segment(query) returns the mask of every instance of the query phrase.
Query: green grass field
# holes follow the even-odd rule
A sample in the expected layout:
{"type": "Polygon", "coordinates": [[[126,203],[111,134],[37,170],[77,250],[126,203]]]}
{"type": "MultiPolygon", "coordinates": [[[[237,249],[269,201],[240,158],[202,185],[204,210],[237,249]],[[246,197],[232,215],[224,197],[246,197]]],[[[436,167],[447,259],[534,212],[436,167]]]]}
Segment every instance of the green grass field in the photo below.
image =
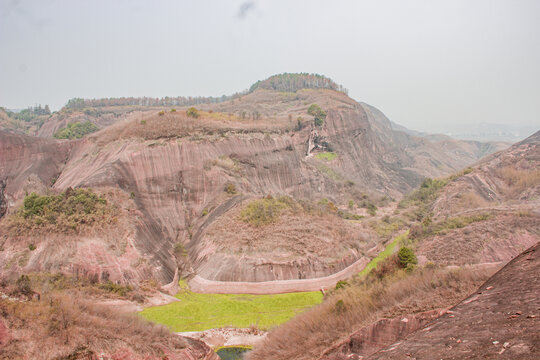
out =
{"type": "Polygon", "coordinates": [[[174,332],[197,331],[230,326],[240,328],[244,328],[253,325],[266,330],[285,322],[297,314],[321,302],[323,297],[320,292],[310,292],[267,295],[201,294],[183,290],[176,296],[180,301],[161,306],[146,308],[140,314],[147,320],[167,326],[174,332]]]}
{"type": "Polygon", "coordinates": [[[408,230],[405,232],[397,236],[387,245],[385,249],[381,252],[373,259],[366,266],[357,276],[364,276],[368,274],[372,270],[377,267],[377,264],[392,254],[397,246],[406,241],[407,241],[409,232],[408,230]]]}
{"type": "Polygon", "coordinates": [[[331,161],[335,159],[338,155],[336,153],[332,152],[324,152],[316,154],[315,153],[315,158],[320,159],[320,160],[331,161]]]}

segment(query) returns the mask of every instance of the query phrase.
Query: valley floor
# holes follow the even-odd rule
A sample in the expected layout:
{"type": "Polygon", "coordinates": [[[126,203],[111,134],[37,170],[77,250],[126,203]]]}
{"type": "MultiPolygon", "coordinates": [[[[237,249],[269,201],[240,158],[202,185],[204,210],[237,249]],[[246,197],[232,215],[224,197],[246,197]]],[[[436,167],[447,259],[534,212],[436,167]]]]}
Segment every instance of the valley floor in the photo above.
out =
{"type": "Polygon", "coordinates": [[[189,332],[228,327],[243,328],[253,327],[266,330],[285,322],[297,314],[321,302],[323,297],[322,292],[305,292],[269,295],[231,294],[202,294],[189,291],[182,291],[175,296],[180,300],[166,305],[147,308],[140,312],[141,316],[150,321],[165,325],[175,332],[189,332]]]}

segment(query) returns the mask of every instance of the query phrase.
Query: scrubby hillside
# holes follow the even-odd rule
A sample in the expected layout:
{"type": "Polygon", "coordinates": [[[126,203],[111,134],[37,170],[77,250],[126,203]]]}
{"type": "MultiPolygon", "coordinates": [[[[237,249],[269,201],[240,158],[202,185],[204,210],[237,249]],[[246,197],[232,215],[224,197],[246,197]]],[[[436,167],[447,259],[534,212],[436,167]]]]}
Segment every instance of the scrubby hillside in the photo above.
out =
{"type": "Polygon", "coordinates": [[[418,252],[428,260],[441,263],[459,265],[470,263],[505,262],[540,240],[540,171],[540,131],[536,134],[500,153],[488,157],[462,176],[448,183],[441,189],[436,191],[435,199],[426,206],[427,212],[421,215],[421,225],[414,228],[420,241],[418,252]]]}
{"type": "MultiPolygon", "coordinates": [[[[506,150],[489,157],[475,166],[446,178],[424,180],[418,189],[404,197],[392,214],[371,222],[373,229],[381,235],[401,233],[387,249],[395,242],[396,252],[383,252],[359,274],[338,285],[319,306],[271,332],[266,340],[250,354],[250,359],[359,359],[370,355],[398,341],[436,319],[474,290],[482,280],[528,248],[537,246],[522,255],[479,290],[487,296],[474,296],[462,303],[464,308],[472,309],[459,318],[460,323],[431,335],[430,330],[419,332],[404,342],[405,347],[390,347],[388,358],[399,359],[410,353],[430,357],[432,344],[439,347],[437,358],[451,357],[448,340],[461,351],[455,354],[456,358],[467,358],[471,353],[477,356],[494,351],[503,353],[515,345],[509,356],[521,356],[532,359],[539,324],[535,321],[538,299],[531,295],[535,292],[535,256],[540,238],[539,188],[540,132],[506,150]],[[522,323],[523,317],[515,324],[487,314],[485,308],[494,296],[502,297],[493,310],[511,320],[527,312],[531,321],[522,323]],[[498,329],[490,333],[489,327],[475,328],[485,320],[470,322],[471,318],[487,319],[498,329]],[[516,291],[523,291],[523,296],[511,296],[511,279],[516,274],[516,291]],[[509,326],[519,335],[525,330],[531,335],[522,338],[506,331],[509,326]],[[480,299],[479,305],[466,305],[480,299]],[[493,287],[502,291],[489,292],[493,287]],[[522,266],[524,272],[517,275],[522,266]],[[461,329],[468,331],[462,336],[461,329]]],[[[454,314],[441,317],[441,323],[453,323],[454,314]]],[[[380,352],[373,358],[385,358],[385,352],[380,352]]]]}
{"type": "MultiPolygon", "coordinates": [[[[245,280],[307,278],[329,275],[358,260],[372,257],[386,239],[377,239],[375,230],[367,221],[375,215],[389,211],[392,201],[419,184],[423,178],[446,175],[477,159],[478,149],[441,151],[437,144],[394,131],[382,113],[366,104],[357,103],[325,78],[288,74],[271,78],[256,86],[248,93],[201,104],[196,108],[173,107],[173,103],[184,105],[196,100],[168,99],[163,107],[151,101],[142,102],[135,99],[76,101],[51,117],[40,129],[42,136],[51,136],[78,116],[78,122],[91,121],[104,129],[73,141],[38,140],[28,137],[2,134],[4,151],[0,152],[0,180],[7,184],[5,195],[11,213],[20,207],[25,193],[60,193],[69,188],[116,189],[126,201],[121,213],[129,214],[129,225],[111,248],[95,236],[77,242],[77,270],[92,273],[109,272],[122,281],[135,282],[151,276],[163,284],[172,281],[177,270],[183,275],[202,273],[212,279],[245,280]],[[246,223],[236,235],[245,238],[256,233],[261,241],[245,243],[240,241],[228,250],[218,233],[226,228],[219,225],[236,222],[238,205],[247,199],[258,199],[267,196],[290,196],[294,201],[315,204],[325,201],[332,204],[332,211],[321,217],[287,215],[272,224],[252,229],[246,223]],[[267,250],[271,242],[280,243],[281,255],[267,250]],[[82,255],[86,251],[99,254],[100,261],[82,255]],[[231,265],[246,257],[250,259],[240,268],[231,265]],[[327,249],[337,244],[344,245],[331,255],[327,249]],[[342,229],[349,229],[354,236],[344,238],[342,229]],[[117,262],[118,251],[130,255],[117,262]],[[296,235],[286,235],[291,227],[297,229],[296,235]],[[12,143],[25,148],[14,152],[12,143]],[[298,246],[303,240],[308,246],[298,246]],[[304,231],[310,225],[311,233],[304,231]]],[[[19,242],[3,237],[10,250],[2,255],[11,264],[17,263],[32,239],[19,242]]],[[[48,263],[32,252],[27,262],[36,270],[48,263]]]]}
{"type": "Polygon", "coordinates": [[[371,359],[402,359],[406,357],[425,358],[445,358],[460,359],[483,358],[516,359],[539,359],[540,351],[538,345],[540,341],[540,279],[538,275],[540,268],[540,245],[539,243],[518,256],[480,287],[477,292],[461,302],[445,315],[398,343],[373,355],[371,359]]]}
{"type": "Polygon", "coordinates": [[[99,302],[123,302],[121,294],[114,297],[114,291],[120,293],[126,289],[108,282],[108,288],[63,277],[59,275],[36,275],[34,276],[22,276],[14,283],[10,283],[3,277],[0,286],[0,359],[101,359],[108,360],[119,359],[148,360],[152,359],[191,360],[197,359],[214,360],[218,359],[217,355],[202,342],[172,334],[166,328],[147,323],[135,315],[119,314],[118,310],[99,302]]]}

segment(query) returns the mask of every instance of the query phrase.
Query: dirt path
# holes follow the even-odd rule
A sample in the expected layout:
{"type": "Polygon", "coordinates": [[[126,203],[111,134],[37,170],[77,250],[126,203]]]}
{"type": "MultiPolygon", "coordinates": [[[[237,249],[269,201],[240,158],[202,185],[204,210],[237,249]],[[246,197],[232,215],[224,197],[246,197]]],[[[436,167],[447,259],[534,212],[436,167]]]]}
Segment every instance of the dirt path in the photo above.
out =
{"type": "Polygon", "coordinates": [[[346,268],[334,274],[324,277],[308,279],[282,280],[258,282],[235,282],[217,281],[205,279],[198,275],[196,275],[188,282],[190,287],[191,291],[199,293],[234,294],[253,294],[257,295],[264,294],[274,294],[296,292],[317,291],[322,288],[327,289],[335,286],[338,281],[348,278],[362,270],[369,262],[369,258],[361,258],[346,268]]]}

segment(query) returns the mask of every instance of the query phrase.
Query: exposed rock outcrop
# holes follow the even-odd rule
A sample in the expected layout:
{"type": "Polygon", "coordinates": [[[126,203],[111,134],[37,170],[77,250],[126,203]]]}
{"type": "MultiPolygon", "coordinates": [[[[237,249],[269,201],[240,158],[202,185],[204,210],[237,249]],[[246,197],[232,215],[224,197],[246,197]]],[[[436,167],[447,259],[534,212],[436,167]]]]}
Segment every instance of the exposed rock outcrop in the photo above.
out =
{"type": "MultiPolygon", "coordinates": [[[[437,176],[450,173],[468,164],[474,156],[441,151],[436,145],[393,130],[384,115],[368,105],[355,102],[343,93],[327,89],[303,89],[286,96],[277,91],[258,89],[237,99],[216,104],[204,104],[199,107],[209,112],[206,118],[194,120],[185,116],[182,110],[159,117],[153,110],[105,116],[100,126],[113,125],[80,141],[57,141],[0,133],[0,178],[7,180],[6,195],[11,208],[17,205],[27,190],[45,191],[53,182],[53,189],[59,191],[72,187],[117,188],[133,198],[136,209],[129,208],[132,235],[123,238],[137,255],[119,262],[111,260],[117,255],[106,249],[93,251],[89,246],[86,251],[102,254],[97,257],[108,264],[102,268],[114,268],[114,277],[123,281],[137,281],[143,273],[156,278],[163,284],[171,282],[178,268],[185,273],[200,272],[210,279],[242,281],[323,277],[343,269],[363,256],[363,251],[370,242],[369,234],[333,256],[327,257],[301,247],[287,254],[287,259],[273,259],[256,249],[242,268],[235,267],[243,257],[242,252],[229,254],[224,246],[214,248],[205,242],[204,228],[211,228],[212,223],[234,215],[231,197],[223,191],[226,184],[232,184],[238,193],[248,197],[260,197],[269,194],[279,194],[312,201],[326,197],[335,204],[344,204],[351,199],[360,199],[366,194],[398,198],[418,184],[424,176],[437,176]],[[318,103],[328,113],[323,126],[315,128],[306,112],[311,103],[318,103]],[[305,155],[310,139],[325,146],[312,148],[311,152],[332,151],[338,156],[330,161],[305,155]],[[300,115],[305,116],[304,127],[295,132],[290,121],[300,115]],[[248,120],[237,114],[254,112],[263,120],[248,120]],[[137,257],[147,261],[143,271],[133,269],[137,257]]],[[[41,135],[51,135],[60,125],[55,116],[41,128],[41,135]]],[[[85,267],[96,268],[85,261],[73,264],[73,268],[84,272],[85,267]]],[[[342,240],[322,233],[330,248],[342,240]]],[[[39,269],[36,253],[32,253],[28,263],[39,269]]]]}
{"type": "Polygon", "coordinates": [[[410,334],[426,325],[443,314],[445,310],[434,310],[390,319],[381,319],[376,322],[357,331],[348,338],[325,352],[320,358],[322,360],[361,359],[374,353],[390,345],[399,340],[403,339],[410,334]]]}
{"type": "Polygon", "coordinates": [[[403,340],[373,355],[369,359],[438,358],[464,359],[477,358],[524,359],[537,359],[540,355],[540,309],[540,279],[538,275],[540,268],[540,242],[521,254],[493,276],[472,295],[453,308],[449,312],[403,340]]]}

